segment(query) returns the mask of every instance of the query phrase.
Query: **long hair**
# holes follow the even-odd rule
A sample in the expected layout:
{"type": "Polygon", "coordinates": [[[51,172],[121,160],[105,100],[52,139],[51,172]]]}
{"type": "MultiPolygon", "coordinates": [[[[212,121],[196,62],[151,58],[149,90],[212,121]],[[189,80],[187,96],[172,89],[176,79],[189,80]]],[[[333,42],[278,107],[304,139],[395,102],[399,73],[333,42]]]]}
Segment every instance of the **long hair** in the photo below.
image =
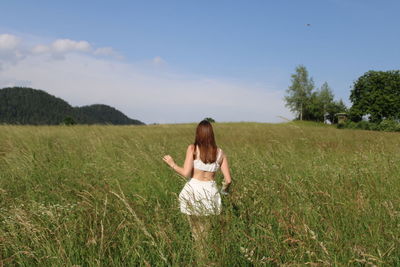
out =
{"type": "Polygon", "coordinates": [[[195,153],[196,151],[198,146],[200,150],[200,159],[205,163],[212,163],[216,161],[217,155],[217,148],[211,123],[206,120],[202,120],[198,125],[196,131],[196,135],[194,144],[195,148],[195,153]]]}

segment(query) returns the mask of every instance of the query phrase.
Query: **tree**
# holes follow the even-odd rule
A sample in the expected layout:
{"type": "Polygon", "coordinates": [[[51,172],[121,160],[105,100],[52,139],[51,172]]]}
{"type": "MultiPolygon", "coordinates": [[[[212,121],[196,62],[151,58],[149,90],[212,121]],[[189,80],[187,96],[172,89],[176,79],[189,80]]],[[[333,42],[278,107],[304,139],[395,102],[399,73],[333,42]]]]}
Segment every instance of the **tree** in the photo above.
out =
{"type": "Polygon", "coordinates": [[[76,122],[72,117],[68,116],[69,117],[64,118],[63,123],[65,125],[75,125],[76,123],[76,122]]]}
{"type": "Polygon", "coordinates": [[[215,123],[215,120],[213,118],[209,117],[208,117],[203,120],[205,120],[211,123],[215,123]]]}
{"type": "Polygon", "coordinates": [[[368,71],[363,75],[354,83],[354,87],[351,91],[350,99],[352,103],[352,107],[350,109],[350,119],[357,122],[361,120],[364,115],[369,115],[369,120],[372,122],[379,122],[385,119],[391,118],[392,119],[400,119],[400,71],[368,71]]]}
{"type": "Polygon", "coordinates": [[[328,106],[332,104],[334,97],[333,93],[329,86],[327,82],[325,82],[319,89],[318,91],[312,93],[309,101],[307,101],[307,108],[305,109],[305,113],[303,117],[303,118],[307,120],[318,121],[322,122],[325,118],[325,116],[328,112],[328,106]]]}
{"type": "Polygon", "coordinates": [[[307,111],[305,110],[311,98],[312,91],[314,88],[314,84],[313,79],[308,77],[308,72],[305,66],[299,65],[296,69],[296,73],[291,75],[291,84],[286,91],[288,95],[284,98],[286,102],[286,106],[293,112],[298,113],[298,119],[303,120],[303,116],[307,111]]]}
{"type": "Polygon", "coordinates": [[[321,87],[318,94],[319,103],[321,104],[322,108],[323,118],[328,112],[328,106],[333,103],[334,97],[333,93],[327,82],[325,82],[321,87]]]}

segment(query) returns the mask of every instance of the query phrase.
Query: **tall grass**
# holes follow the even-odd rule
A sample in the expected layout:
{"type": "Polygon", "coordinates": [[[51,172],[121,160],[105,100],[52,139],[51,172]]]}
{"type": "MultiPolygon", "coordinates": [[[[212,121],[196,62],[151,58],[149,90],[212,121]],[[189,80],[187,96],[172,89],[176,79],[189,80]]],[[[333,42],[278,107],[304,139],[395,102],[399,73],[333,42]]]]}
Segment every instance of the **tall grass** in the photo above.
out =
{"type": "MultiPolygon", "coordinates": [[[[23,266],[192,266],[196,260],[189,224],[179,210],[178,195],[184,184],[183,180],[163,163],[162,156],[170,153],[179,164],[183,162],[187,145],[194,141],[195,124],[122,126],[0,126],[0,265],[23,266]]],[[[301,265],[400,265],[400,134],[338,129],[305,124],[215,123],[214,127],[217,143],[228,155],[233,180],[232,193],[223,199],[223,214],[210,218],[213,227],[209,236],[209,263],[218,266],[301,265]]],[[[219,173],[216,179],[220,182],[223,175],[219,173]]]]}

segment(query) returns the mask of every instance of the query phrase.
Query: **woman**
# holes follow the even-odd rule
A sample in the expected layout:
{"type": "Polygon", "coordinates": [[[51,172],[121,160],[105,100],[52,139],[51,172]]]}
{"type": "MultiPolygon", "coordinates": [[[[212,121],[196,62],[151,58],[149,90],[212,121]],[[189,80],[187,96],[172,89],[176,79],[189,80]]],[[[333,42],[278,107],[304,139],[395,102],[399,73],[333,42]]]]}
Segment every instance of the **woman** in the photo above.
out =
{"type": "Polygon", "coordinates": [[[196,135],[194,144],[190,144],[187,149],[185,161],[183,167],[178,166],[174,161],[170,155],[166,155],[162,158],[171,168],[179,174],[189,179],[182,190],[179,195],[180,211],[188,216],[192,231],[193,236],[197,244],[200,245],[200,250],[204,250],[204,242],[209,226],[209,222],[205,218],[209,215],[218,215],[221,211],[221,197],[215,181],[215,174],[220,167],[224,177],[223,186],[221,190],[221,194],[227,194],[231,183],[231,178],[227,158],[224,152],[216,146],[212,125],[208,121],[204,120],[198,124],[196,131],[196,135]]]}

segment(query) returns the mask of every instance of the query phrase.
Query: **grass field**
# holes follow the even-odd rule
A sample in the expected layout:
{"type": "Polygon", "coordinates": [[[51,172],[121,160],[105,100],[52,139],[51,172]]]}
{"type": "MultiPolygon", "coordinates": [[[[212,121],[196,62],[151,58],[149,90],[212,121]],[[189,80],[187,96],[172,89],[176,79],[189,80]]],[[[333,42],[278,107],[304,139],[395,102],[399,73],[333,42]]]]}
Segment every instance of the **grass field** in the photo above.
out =
{"type": "MultiPolygon", "coordinates": [[[[194,141],[195,124],[171,125],[126,126],[0,126],[0,266],[192,266],[196,260],[188,221],[180,214],[177,197],[185,182],[161,160],[168,153],[182,166],[187,145],[194,141]]],[[[304,265],[400,265],[400,134],[394,133],[348,130],[339,130],[332,127],[310,124],[215,123],[214,128],[217,143],[228,156],[233,182],[231,195],[223,198],[223,214],[210,218],[213,226],[209,242],[209,264],[221,266],[304,265]]],[[[218,184],[222,179],[222,174],[218,173],[218,184]]]]}

